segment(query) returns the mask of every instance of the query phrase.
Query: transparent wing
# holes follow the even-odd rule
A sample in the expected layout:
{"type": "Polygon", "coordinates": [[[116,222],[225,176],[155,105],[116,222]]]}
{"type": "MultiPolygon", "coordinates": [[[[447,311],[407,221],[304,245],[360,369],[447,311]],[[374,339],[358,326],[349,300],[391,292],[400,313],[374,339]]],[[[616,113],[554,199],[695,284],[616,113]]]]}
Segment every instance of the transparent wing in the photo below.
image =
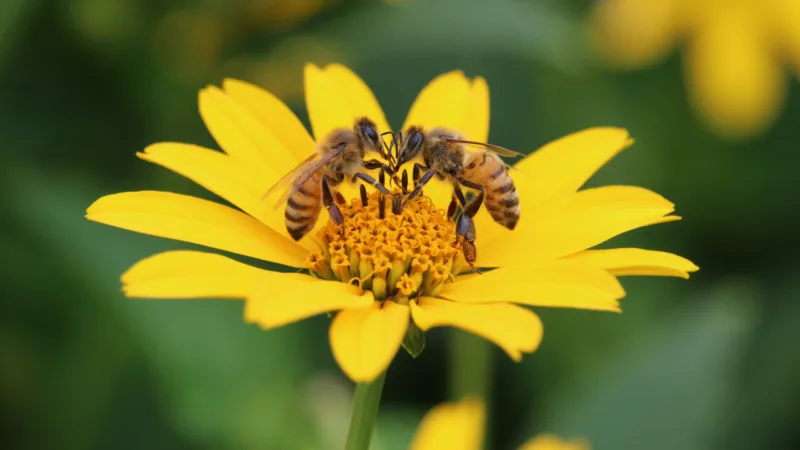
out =
{"type": "Polygon", "coordinates": [[[453,142],[484,147],[497,154],[501,156],[510,157],[515,157],[524,156],[524,154],[502,147],[492,144],[479,142],[475,141],[471,141],[460,139],[448,138],[447,141],[453,142]]]}
{"type": "Polygon", "coordinates": [[[526,156],[522,153],[518,152],[512,150],[497,146],[490,146],[487,144],[483,144],[490,148],[488,149],[501,156],[514,158],[526,156]]]}
{"type": "MultiPolygon", "coordinates": [[[[342,150],[338,149],[335,151],[330,152],[323,156],[319,157],[315,154],[314,159],[310,158],[305,161],[284,178],[292,181],[291,186],[283,193],[274,206],[274,210],[278,208],[287,201],[292,191],[299,188],[304,184],[327,164],[331,161],[340,156],[342,150]]],[[[288,182],[283,182],[284,187],[288,182]]]]}
{"type": "Polygon", "coordinates": [[[304,170],[304,168],[310,164],[320,156],[316,153],[314,153],[301,162],[299,164],[286,174],[264,193],[261,197],[262,201],[266,199],[282,188],[284,188],[295,178],[297,174],[304,170]]]}

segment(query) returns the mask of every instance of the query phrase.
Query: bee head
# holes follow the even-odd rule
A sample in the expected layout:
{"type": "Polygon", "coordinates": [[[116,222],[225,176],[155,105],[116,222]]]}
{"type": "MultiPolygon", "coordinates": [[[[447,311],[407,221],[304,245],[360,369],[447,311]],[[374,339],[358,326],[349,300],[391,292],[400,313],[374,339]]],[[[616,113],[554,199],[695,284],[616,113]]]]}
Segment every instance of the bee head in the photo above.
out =
{"type": "Polygon", "coordinates": [[[398,156],[397,167],[415,158],[422,150],[425,139],[424,133],[420,127],[412,126],[407,129],[401,147],[398,151],[398,156]]]}
{"type": "Polygon", "coordinates": [[[379,151],[382,145],[375,123],[366,117],[357,120],[354,130],[364,150],[379,151]]]}

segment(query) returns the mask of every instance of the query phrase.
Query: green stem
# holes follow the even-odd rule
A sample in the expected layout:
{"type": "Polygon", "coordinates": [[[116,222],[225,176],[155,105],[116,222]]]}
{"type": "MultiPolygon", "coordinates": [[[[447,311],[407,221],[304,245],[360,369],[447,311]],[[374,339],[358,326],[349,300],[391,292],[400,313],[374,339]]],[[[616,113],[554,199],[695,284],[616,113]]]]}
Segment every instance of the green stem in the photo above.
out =
{"type": "Polygon", "coordinates": [[[360,383],[356,385],[352,415],[346,445],[346,450],[368,450],[377,416],[382,392],[385,380],[386,372],[383,372],[380,376],[370,383],[360,383]]]}
{"type": "Polygon", "coordinates": [[[453,328],[450,336],[450,362],[449,385],[451,401],[457,401],[466,396],[477,396],[488,405],[491,388],[491,380],[493,371],[491,343],[477,336],[453,328]]]}
{"type": "MultiPolygon", "coordinates": [[[[493,368],[492,358],[494,349],[488,341],[472,334],[456,329],[452,329],[450,334],[449,397],[451,401],[458,401],[468,396],[480,399],[486,406],[487,412],[491,407],[491,400],[493,368]]],[[[484,438],[487,443],[490,439],[489,434],[491,424],[487,423],[484,438]]],[[[487,420],[491,415],[487,413],[487,420]]]]}

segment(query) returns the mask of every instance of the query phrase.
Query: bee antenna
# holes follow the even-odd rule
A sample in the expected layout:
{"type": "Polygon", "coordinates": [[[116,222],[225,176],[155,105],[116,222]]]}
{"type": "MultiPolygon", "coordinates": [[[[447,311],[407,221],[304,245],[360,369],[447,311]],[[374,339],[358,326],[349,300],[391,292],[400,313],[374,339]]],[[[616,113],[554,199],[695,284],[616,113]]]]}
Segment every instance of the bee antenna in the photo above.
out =
{"type": "Polygon", "coordinates": [[[381,139],[383,144],[383,148],[386,150],[386,154],[381,155],[392,165],[394,165],[394,160],[392,154],[392,150],[396,144],[394,137],[394,135],[390,130],[381,134],[381,139]],[[391,135],[392,137],[391,143],[387,145],[385,137],[387,135],[391,135]]]}
{"type": "MultiPolygon", "coordinates": [[[[395,149],[395,161],[399,161],[399,156],[400,146],[403,141],[403,138],[402,131],[398,131],[392,136],[393,144],[393,145],[395,149]]],[[[399,168],[400,167],[396,167],[395,170],[399,168]]]]}

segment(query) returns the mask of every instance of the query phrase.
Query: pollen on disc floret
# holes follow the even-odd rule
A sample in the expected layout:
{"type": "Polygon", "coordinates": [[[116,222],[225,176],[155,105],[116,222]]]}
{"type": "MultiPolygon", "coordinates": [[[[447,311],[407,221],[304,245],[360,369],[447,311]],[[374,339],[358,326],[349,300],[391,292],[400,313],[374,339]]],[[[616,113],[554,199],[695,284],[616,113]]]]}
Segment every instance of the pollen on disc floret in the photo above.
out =
{"type": "Polygon", "coordinates": [[[421,195],[407,202],[399,214],[392,213],[391,201],[378,201],[382,195],[377,192],[367,197],[366,205],[359,199],[353,199],[349,205],[338,205],[345,220],[341,226],[330,221],[316,235],[323,247],[322,251],[310,255],[307,260],[307,266],[311,273],[322,279],[335,280],[359,285],[363,290],[371,290],[378,300],[392,299],[404,304],[408,299],[423,295],[436,295],[444,283],[453,280],[467,264],[460,250],[456,245],[457,237],[454,224],[442,209],[437,209],[429,197],[421,195]]]}

